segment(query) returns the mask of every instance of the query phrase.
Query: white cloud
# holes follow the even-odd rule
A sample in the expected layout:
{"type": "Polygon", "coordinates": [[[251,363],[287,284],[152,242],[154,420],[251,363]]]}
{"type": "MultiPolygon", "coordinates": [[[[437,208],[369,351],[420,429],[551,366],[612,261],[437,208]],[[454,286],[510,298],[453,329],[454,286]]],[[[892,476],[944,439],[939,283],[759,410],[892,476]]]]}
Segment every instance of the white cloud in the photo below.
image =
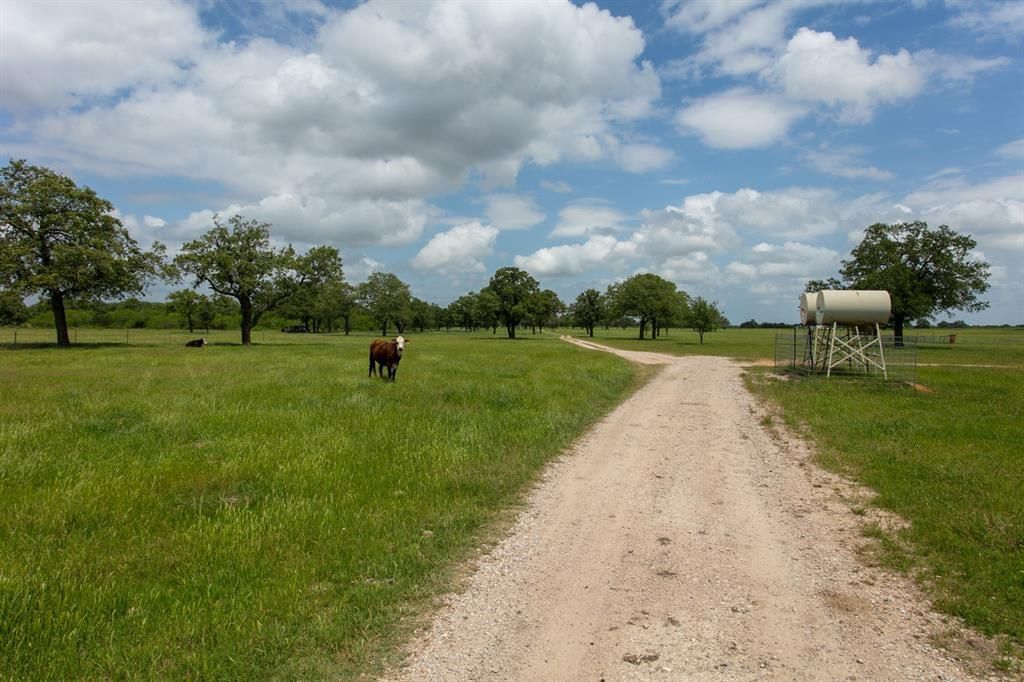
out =
{"type": "Polygon", "coordinates": [[[772,69],[772,77],[778,81],[788,97],[798,100],[823,103],[839,108],[841,119],[853,122],[863,122],[870,119],[877,104],[910,99],[921,92],[926,80],[926,74],[911,54],[904,49],[895,54],[883,54],[874,59],[870,50],[862,49],[855,38],[839,40],[831,33],[802,28],[789,41],[785,52],[772,69]]]}
{"type": "Polygon", "coordinates": [[[1015,159],[1024,159],[1024,138],[1021,138],[998,147],[995,151],[996,155],[1006,158],[1015,159]]]}
{"type": "Polygon", "coordinates": [[[315,31],[307,49],[296,49],[265,38],[219,44],[199,26],[196,6],[155,2],[71,4],[54,13],[38,3],[5,3],[4,41],[20,46],[16,60],[3,59],[4,93],[21,106],[65,106],[49,115],[16,119],[24,139],[46,141],[46,154],[68,166],[113,175],[175,176],[220,183],[238,205],[270,212],[298,239],[357,239],[353,243],[402,243],[420,233],[416,202],[472,181],[491,187],[513,185],[523,164],[548,165],[563,160],[610,160],[635,173],[663,166],[671,158],[665,149],[622,141],[630,121],[651,115],[661,87],[652,65],[638,61],[646,43],[630,17],[619,18],[593,5],[423,2],[402,4],[372,0],[347,10],[326,11],[318,2],[301,9],[315,31]],[[68,48],[70,36],[84,36],[82,55],[68,48]],[[366,229],[352,223],[360,215],[369,219],[366,229]],[[44,37],[33,43],[33,30],[44,37]]]}
{"type": "Polygon", "coordinates": [[[948,22],[954,27],[965,29],[988,39],[999,39],[1011,42],[1019,41],[1024,34],[1024,10],[1018,0],[989,0],[985,2],[974,0],[946,0],[946,6],[959,13],[948,22]]]}
{"type": "Polygon", "coordinates": [[[516,256],[514,260],[516,266],[524,269],[538,277],[556,277],[579,274],[598,267],[612,269],[634,257],[635,247],[628,242],[621,242],[611,235],[594,235],[582,244],[565,245],[540,249],[528,256],[516,256]]]}
{"type": "Polygon", "coordinates": [[[742,280],[782,280],[799,286],[823,271],[837,270],[839,266],[839,253],[831,249],[787,240],[781,245],[764,242],[759,243],[750,249],[745,260],[731,262],[725,270],[733,276],[742,280]]]}
{"type": "Polygon", "coordinates": [[[792,124],[807,112],[804,107],[773,95],[756,93],[748,89],[740,88],[700,99],[680,111],[676,117],[676,123],[686,129],[692,129],[699,133],[707,145],[718,148],[735,149],[766,147],[782,139],[792,124]]]}
{"type": "Polygon", "coordinates": [[[636,144],[624,144],[619,147],[615,155],[621,167],[629,173],[642,173],[663,168],[669,165],[676,158],[671,150],[652,144],[638,143],[636,144]]]}
{"type": "Polygon", "coordinates": [[[494,227],[474,222],[455,227],[445,232],[437,234],[412,258],[411,262],[414,267],[421,270],[435,270],[443,273],[473,271],[484,272],[483,258],[491,254],[499,230],[494,227]]]}
{"type": "Polygon", "coordinates": [[[573,189],[571,185],[564,181],[558,181],[542,180],[540,183],[541,187],[549,191],[557,193],[572,193],[573,189]]]}
{"type": "Polygon", "coordinates": [[[914,60],[931,77],[943,81],[951,87],[955,89],[971,86],[978,74],[1004,67],[1011,64],[1011,60],[1004,57],[984,59],[960,55],[952,55],[942,54],[932,50],[924,50],[914,53],[914,60]]]}
{"type": "Polygon", "coordinates": [[[1017,263],[1024,262],[1024,173],[972,184],[960,176],[940,176],[923,188],[904,197],[900,203],[913,210],[914,217],[927,221],[931,227],[944,223],[958,232],[971,234],[985,251],[999,252],[999,258],[1008,257],[1017,263]]]}
{"type": "Polygon", "coordinates": [[[543,221],[546,216],[536,205],[531,197],[508,194],[493,194],[485,197],[487,205],[486,213],[492,225],[503,230],[515,230],[529,228],[543,221]]]}
{"type": "Polygon", "coordinates": [[[690,33],[703,33],[720,27],[759,3],[762,0],[732,0],[726,3],[719,0],[695,0],[687,3],[680,0],[671,0],[662,3],[662,11],[667,17],[665,23],[667,27],[690,33]]]}
{"type": "Polygon", "coordinates": [[[733,2],[664,3],[663,10],[667,15],[666,26],[687,33],[704,35],[702,47],[696,54],[668,65],[667,77],[698,77],[708,68],[719,75],[740,76],[758,73],[770,65],[779,46],[784,40],[784,35],[792,15],[811,4],[790,2],[766,3],[757,0],[737,0],[733,2]]]}
{"type": "Polygon", "coordinates": [[[642,212],[643,222],[631,238],[637,245],[639,251],[650,258],[658,260],[687,255],[697,252],[720,252],[737,243],[737,238],[732,225],[719,219],[717,212],[717,203],[723,194],[716,192],[709,194],[687,196],[680,206],[667,206],[659,210],[646,210],[642,212]]]}
{"type": "Polygon", "coordinates": [[[358,283],[367,280],[370,274],[385,270],[385,264],[369,257],[364,256],[356,259],[354,262],[346,261],[344,268],[347,281],[358,283]]]}
{"type": "Polygon", "coordinates": [[[559,222],[551,233],[551,237],[581,236],[591,234],[598,234],[621,231],[628,217],[624,214],[608,205],[600,202],[591,201],[570,204],[561,210],[559,222]]]}
{"type": "Polygon", "coordinates": [[[813,167],[820,171],[831,175],[853,179],[888,180],[893,178],[893,174],[889,171],[883,170],[871,165],[863,165],[861,158],[865,152],[862,148],[850,146],[837,148],[824,146],[818,149],[805,152],[804,159],[813,167]]]}
{"type": "Polygon", "coordinates": [[[111,0],[85,3],[77,2],[55,4],[30,0],[4,0],[0,9],[0,41],[3,57],[0,61],[0,105],[16,111],[59,106],[72,106],[95,97],[104,97],[126,88],[169,84],[183,75],[182,62],[187,62],[211,39],[201,27],[194,11],[182,3],[158,0],[131,5],[111,0]]]}
{"type": "MultiPolygon", "coordinates": [[[[398,202],[383,200],[363,199],[333,203],[319,197],[283,192],[265,197],[252,204],[232,204],[217,211],[224,218],[237,214],[272,224],[274,235],[283,239],[306,243],[333,243],[353,246],[406,244],[418,239],[428,219],[436,213],[436,208],[415,200],[398,202]]],[[[213,211],[207,209],[193,213],[180,223],[177,230],[182,239],[192,238],[212,227],[213,211]]]]}
{"type": "Polygon", "coordinates": [[[707,254],[701,251],[690,254],[669,258],[662,262],[658,267],[659,274],[673,282],[685,285],[707,284],[715,281],[720,271],[707,254]]]}

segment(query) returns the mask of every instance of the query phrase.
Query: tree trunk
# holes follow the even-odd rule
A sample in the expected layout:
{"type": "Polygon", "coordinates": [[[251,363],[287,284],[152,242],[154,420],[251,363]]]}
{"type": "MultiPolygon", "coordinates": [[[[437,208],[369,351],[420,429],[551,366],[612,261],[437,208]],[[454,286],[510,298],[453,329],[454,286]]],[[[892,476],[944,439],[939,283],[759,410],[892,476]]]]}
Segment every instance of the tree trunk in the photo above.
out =
{"type": "Polygon", "coordinates": [[[645,338],[645,334],[647,322],[647,320],[642,318],[640,321],[639,330],[639,339],[642,340],[645,338]]]}
{"type": "Polygon", "coordinates": [[[241,333],[242,345],[251,345],[251,332],[254,325],[253,318],[253,310],[251,302],[246,298],[240,299],[241,317],[241,333]]]}
{"type": "Polygon", "coordinates": [[[344,325],[344,335],[348,336],[351,328],[350,325],[350,317],[347,315],[343,317],[344,325]]]}
{"type": "Polygon", "coordinates": [[[904,316],[898,315],[893,317],[894,335],[894,340],[895,346],[900,347],[904,346],[903,332],[905,320],[904,316]]]}
{"type": "Polygon", "coordinates": [[[506,325],[507,330],[508,338],[512,339],[516,338],[515,324],[510,323],[506,325]]]}
{"type": "Polygon", "coordinates": [[[698,330],[698,332],[701,346],[703,344],[703,340],[704,332],[703,330],[698,330]]]}
{"type": "Polygon", "coordinates": [[[591,325],[587,327],[588,336],[592,338],[594,337],[594,329],[593,325],[591,325]]]}
{"type": "Polygon", "coordinates": [[[71,345],[68,330],[64,301],[63,292],[56,290],[51,290],[50,294],[51,306],[54,317],[58,347],[67,347],[71,345]]]}
{"type": "Polygon", "coordinates": [[[194,333],[194,328],[193,319],[191,314],[186,314],[186,319],[190,334],[194,333]]]}
{"type": "Polygon", "coordinates": [[[387,337],[388,321],[389,320],[384,320],[382,327],[382,336],[386,338],[387,337]]]}

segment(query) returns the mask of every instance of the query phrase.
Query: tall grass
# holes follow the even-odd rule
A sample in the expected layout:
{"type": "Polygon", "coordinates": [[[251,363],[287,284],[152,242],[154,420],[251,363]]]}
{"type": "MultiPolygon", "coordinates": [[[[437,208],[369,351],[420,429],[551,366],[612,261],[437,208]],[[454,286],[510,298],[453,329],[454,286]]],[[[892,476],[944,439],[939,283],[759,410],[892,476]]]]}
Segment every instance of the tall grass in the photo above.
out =
{"type": "Polygon", "coordinates": [[[620,398],[634,380],[631,368],[616,358],[549,340],[504,341],[489,336],[414,335],[393,385],[367,377],[367,337],[332,337],[327,343],[281,335],[280,345],[184,347],[103,346],[0,351],[0,625],[0,679],[346,677],[375,668],[403,630],[402,618],[419,609],[447,579],[447,567],[466,554],[497,510],[510,505],[540,466],[620,398]]]}
{"type": "Polygon", "coordinates": [[[852,476],[879,493],[873,504],[894,511],[911,524],[885,538],[889,563],[911,570],[929,588],[939,607],[986,633],[1006,635],[1019,648],[1024,642],[1024,448],[1024,370],[1019,347],[995,346],[986,351],[948,347],[921,351],[921,361],[972,359],[980,364],[998,364],[999,368],[962,367],[958,363],[919,367],[918,380],[926,389],[808,378],[781,382],[756,373],[750,382],[756,393],[782,407],[787,424],[816,442],[823,465],[852,476]]]}

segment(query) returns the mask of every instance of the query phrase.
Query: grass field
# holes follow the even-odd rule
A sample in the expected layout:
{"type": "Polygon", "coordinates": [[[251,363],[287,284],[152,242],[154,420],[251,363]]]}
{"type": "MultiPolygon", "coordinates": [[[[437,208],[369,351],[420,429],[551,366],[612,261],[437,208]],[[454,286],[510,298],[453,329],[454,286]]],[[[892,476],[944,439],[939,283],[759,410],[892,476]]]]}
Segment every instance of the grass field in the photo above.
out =
{"type": "Polygon", "coordinates": [[[0,611],[0,679],[139,678],[343,678],[374,669],[409,625],[401,619],[420,610],[448,582],[451,565],[478,544],[501,509],[510,507],[540,466],[623,396],[636,381],[633,368],[613,356],[583,351],[545,335],[511,342],[491,335],[429,334],[412,336],[395,384],[366,378],[368,336],[268,335],[269,342],[247,347],[219,344],[196,350],[158,340],[151,346],[105,344],[64,349],[23,347],[0,349],[0,611]]]}
{"type": "MultiPolygon", "coordinates": [[[[860,481],[878,493],[873,503],[897,513],[911,524],[892,536],[874,528],[868,531],[881,539],[886,563],[912,573],[929,589],[939,608],[956,615],[986,634],[1007,636],[1006,651],[1020,655],[1024,641],[1024,353],[1024,332],[1018,330],[976,328],[944,331],[958,334],[955,345],[919,345],[917,377],[924,391],[905,386],[815,378],[779,380],[763,367],[751,370],[748,383],[758,396],[778,406],[788,427],[816,443],[822,465],[860,481]]],[[[616,346],[680,354],[717,354],[745,360],[772,358],[775,330],[730,329],[706,335],[701,347],[695,333],[671,331],[668,337],[640,342],[622,330],[599,331],[597,340],[616,346]]]]}
{"type": "MultiPolygon", "coordinates": [[[[213,346],[185,350],[186,333],[133,331],[91,330],[90,344],[61,351],[48,346],[0,346],[0,630],[0,679],[147,677],[209,677],[345,678],[377,669],[417,612],[449,581],[451,565],[478,544],[502,508],[508,508],[542,463],[624,395],[635,380],[632,369],[609,355],[585,352],[555,341],[556,333],[510,341],[488,334],[430,334],[413,336],[395,385],[365,378],[368,336],[289,335],[265,331],[253,347],[240,348],[236,331],[212,334],[213,346]]],[[[901,514],[911,525],[893,536],[877,531],[888,563],[919,576],[941,607],[987,633],[1006,635],[1014,652],[1024,643],[1024,340],[1019,330],[957,329],[957,344],[920,346],[918,376],[927,393],[900,386],[817,380],[777,380],[764,368],[751,369],[748,382],[760,397],[778,406],[788,426],[816,442],[823,465],[851,476],[879,492],[875,504],[901,514]]],[[[598,330],[598,342],[678,354],[715,354],[746,360],[772,358],[776,330],[725,330],[704,336],[673,329],[657,340],[637,341],[634,330],[598,330]]]]}

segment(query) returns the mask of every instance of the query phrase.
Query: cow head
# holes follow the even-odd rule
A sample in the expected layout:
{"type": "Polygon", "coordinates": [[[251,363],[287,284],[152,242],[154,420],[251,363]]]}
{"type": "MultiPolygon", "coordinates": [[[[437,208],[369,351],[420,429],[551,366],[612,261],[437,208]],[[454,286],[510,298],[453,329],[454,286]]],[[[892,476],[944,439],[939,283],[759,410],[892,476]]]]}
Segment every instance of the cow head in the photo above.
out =
{"type": "Polygon", "coordinates": [[[403,352],[405,344],[408,342],[403,336],[397,336],[393,341],[396,345],[398,355],[401,356],[403,352]]]}

